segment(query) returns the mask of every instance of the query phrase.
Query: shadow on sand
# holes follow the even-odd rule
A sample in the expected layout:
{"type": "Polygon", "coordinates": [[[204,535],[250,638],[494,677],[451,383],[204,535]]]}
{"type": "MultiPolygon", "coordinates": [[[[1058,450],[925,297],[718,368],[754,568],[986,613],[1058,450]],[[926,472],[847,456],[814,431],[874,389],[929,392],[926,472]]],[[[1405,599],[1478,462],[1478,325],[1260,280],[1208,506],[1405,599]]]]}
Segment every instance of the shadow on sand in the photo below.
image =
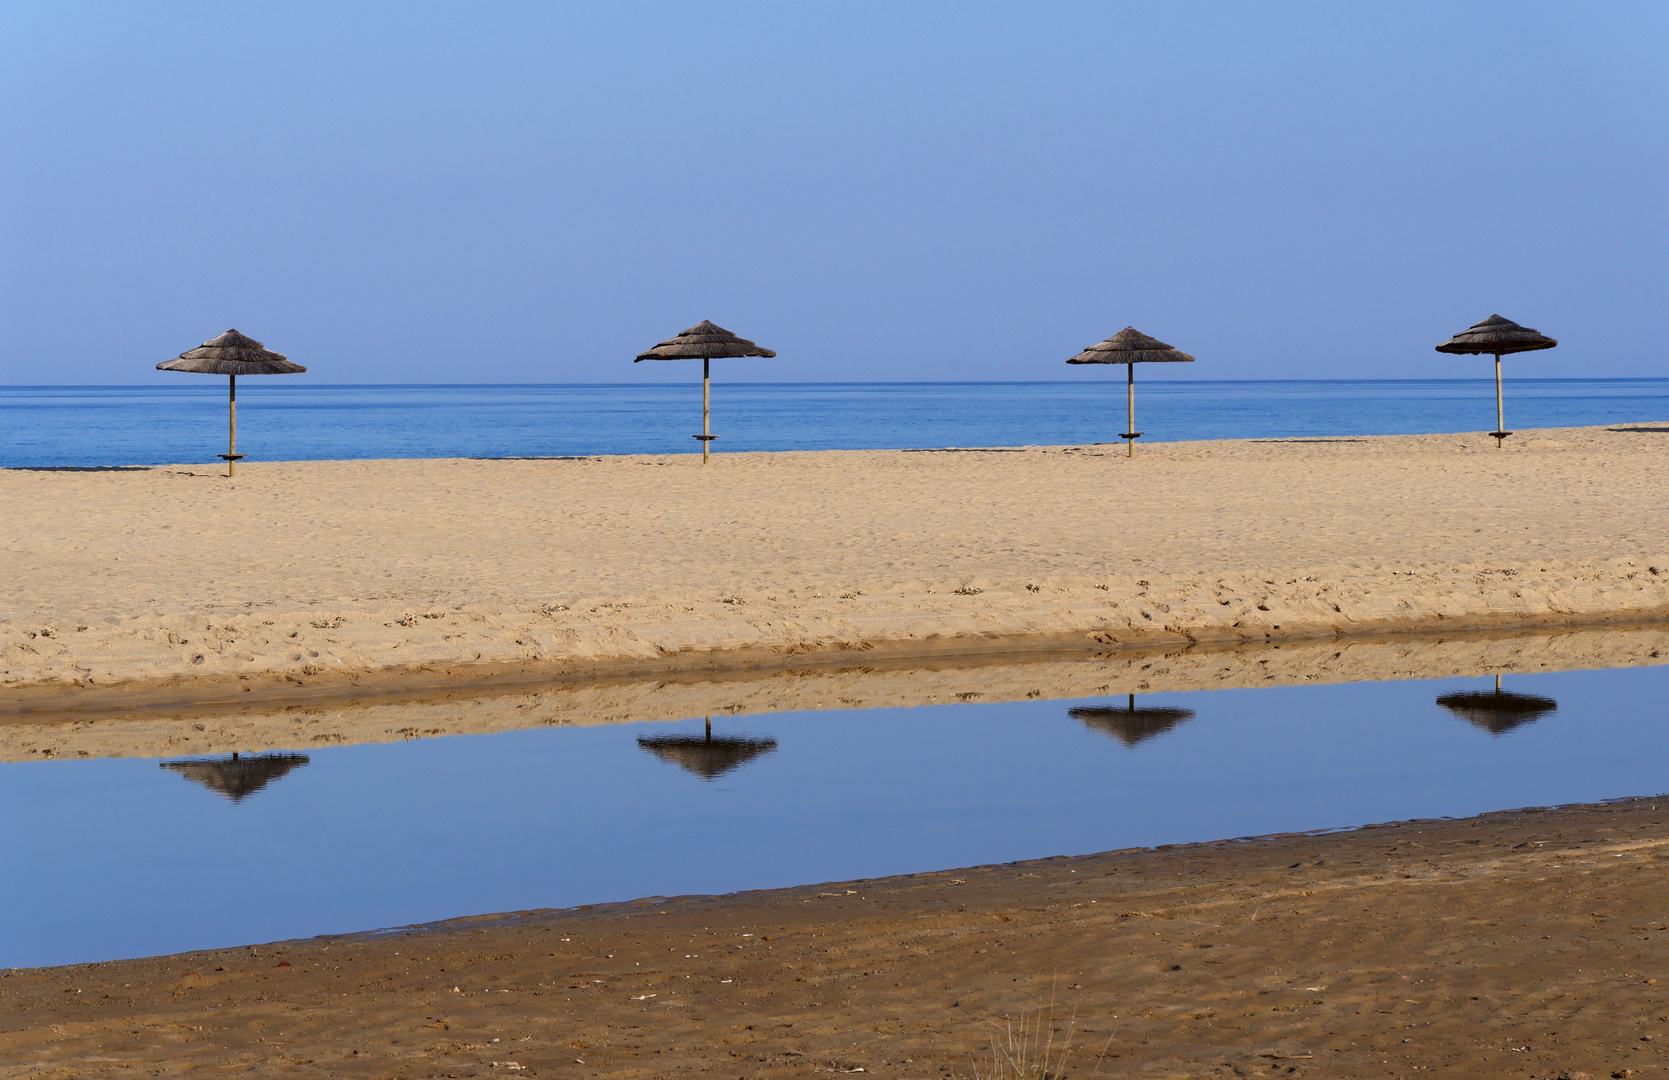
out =
{"type": "Polygon", "coordinates": [[[6,467],[8,471],[61,472],[133,472],[150,471],[162,466],[148,465],[129,465],[127,466],[18,466],[6,467]]]}

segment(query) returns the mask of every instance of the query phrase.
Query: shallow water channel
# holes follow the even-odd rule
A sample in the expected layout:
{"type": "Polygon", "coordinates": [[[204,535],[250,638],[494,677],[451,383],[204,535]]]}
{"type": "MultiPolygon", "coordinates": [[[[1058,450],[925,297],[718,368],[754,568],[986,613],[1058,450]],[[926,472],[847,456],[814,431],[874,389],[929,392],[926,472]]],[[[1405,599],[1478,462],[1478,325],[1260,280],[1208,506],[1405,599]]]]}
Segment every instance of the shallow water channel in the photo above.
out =
{"type": "Polygon", "coordinates": [[[1651,794],[1669,791],[1669,666],[1507,675],[1498,694],[1492,677],[1189,691],[1131,696],[720,716],[683,722],[567,727],[198,758],[54,760],[0,764],[0,966],[29,966],[128,957],[385,927],[473,914],[680,894],[730,892],[1068,854],[1651,794]]]}

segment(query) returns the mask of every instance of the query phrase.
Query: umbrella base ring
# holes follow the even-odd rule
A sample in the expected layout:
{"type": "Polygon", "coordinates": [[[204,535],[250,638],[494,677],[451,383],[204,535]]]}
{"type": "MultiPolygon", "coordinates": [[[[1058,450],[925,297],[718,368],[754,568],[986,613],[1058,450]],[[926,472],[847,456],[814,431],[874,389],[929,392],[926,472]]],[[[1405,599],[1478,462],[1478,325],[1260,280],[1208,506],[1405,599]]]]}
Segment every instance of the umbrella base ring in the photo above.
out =
{"type": "Polygon", "coordinates": [[[219,454],[218,457],[224,460],[231,461],[242,460],[248,456],[244,454],[219,454]]]}
{"type": "Polygon", "coordinates": [[[1120,433],[1119,437],[1122,439],[1133,439],[1141,437],[1144,433],[1138,432],[1129,432],[1125,433],[1120,433]]]}
{"type": "Polygon", "coordinates": [[[1499,440],[1514,434],[1514,432],[1506,431],[1493,431],[1486,434],[1499,440]]]}
{"type": "Polygon", "coordinates": [[[694,435],[692,438],[703,441],[709,442],[720,438],[716,435],[694,435]]]}

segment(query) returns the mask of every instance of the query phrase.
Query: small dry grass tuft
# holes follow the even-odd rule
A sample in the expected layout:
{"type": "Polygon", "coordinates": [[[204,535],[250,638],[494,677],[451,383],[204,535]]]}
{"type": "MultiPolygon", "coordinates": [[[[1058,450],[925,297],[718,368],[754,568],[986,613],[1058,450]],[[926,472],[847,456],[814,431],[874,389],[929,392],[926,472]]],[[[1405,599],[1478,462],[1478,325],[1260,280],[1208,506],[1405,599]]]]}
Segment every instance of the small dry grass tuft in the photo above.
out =
{"type": "MultiPolygon", "coordinates": [[[[1001,1036],[992,1038],[988,1063],[975,1062],[973,1069],[974,1080],[1064,1080],[1071,1057],[1073,1037],[1076,1029],[1076,1008],[1067,1019],[1065,1030],[1058,1033],[1054,991],[1052,987],[1047,1007],[1040,1006],[1030,1017],[1022,1010],[1018,1017],[1001,1019],[1001,1036]]],[[[1107,1049],[1105,1045],[1095,1061],[1092,1076],[1098,1074],[1107,1049]]]]}

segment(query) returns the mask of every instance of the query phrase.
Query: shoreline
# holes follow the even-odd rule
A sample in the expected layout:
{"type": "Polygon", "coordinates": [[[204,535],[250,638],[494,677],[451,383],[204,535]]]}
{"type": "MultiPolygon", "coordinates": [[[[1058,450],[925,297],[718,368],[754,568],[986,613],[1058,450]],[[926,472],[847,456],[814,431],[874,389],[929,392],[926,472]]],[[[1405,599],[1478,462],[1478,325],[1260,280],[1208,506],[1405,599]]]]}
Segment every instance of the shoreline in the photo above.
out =
{"type": "Polygon", "coordinates": [[[0,473],[1,544],[22,571],[0,598],[0,711],[219,700],[429,686],[881,661],[1256,643],[1669,621],[1669,548],[1654,515],[1669,497],[1664,440],[1619,428],[1525,431],[1504,451],[1473,435],[1376,436],[1346,442],[1233,440],[1156,444],[1132,462],[1103,447],[1006,448],[999,452],[824,451],[723,454],[705,471],[694,456],[484,462],[441,459],[251,464],[230,482],[207,467],[163,467],[113,473],[0,473]]]}
{"type": "Polygon", "coordinates": [[[967,1075],[1005,1025],[1026,1016],[1064,1033],[1070,1018],[1081,1071],[1107,1046],[1106,1066],[1116,1072],[1283,1074],[1306,1061],[1342,1078],[1431,1069],[1487,1075],[1585,1070],[1600,1076],[1665,1066],[1669,902],[1648,885],[1669,858],[1668,800],[1638,799],[1129,850],[720,896],[675,897],[454,919],[441,923],[157,957],[0,972],[0,1076],[125,1075],[141,1069],[282,1068],[294,1076],[348,1076],[509,1068],[537,1075],[693,1075],[740,1064],[764,1077],[837,1069],[887,1076],[967,1075]]]}

